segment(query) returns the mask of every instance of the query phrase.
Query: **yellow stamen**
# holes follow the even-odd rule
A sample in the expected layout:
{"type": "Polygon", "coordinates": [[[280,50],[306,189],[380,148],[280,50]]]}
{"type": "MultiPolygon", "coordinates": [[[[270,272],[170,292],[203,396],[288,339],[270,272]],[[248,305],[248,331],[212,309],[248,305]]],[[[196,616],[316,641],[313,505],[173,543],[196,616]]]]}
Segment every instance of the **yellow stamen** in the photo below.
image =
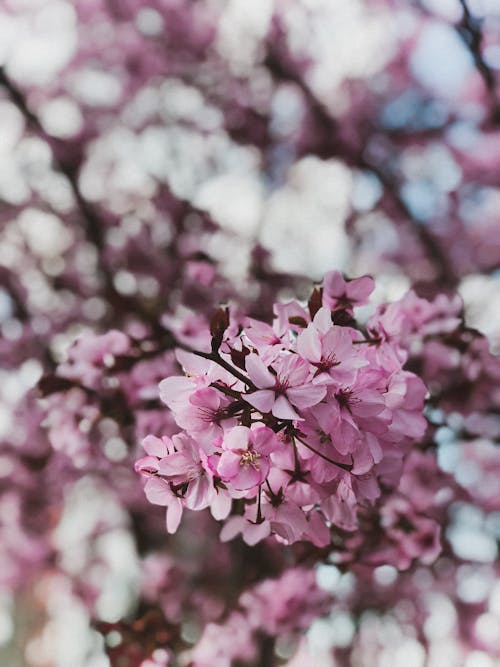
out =
{"type": "Polygon", "coordinates": [[[253,452],[247,451],[242,454],[240,462],[240,466],[247,465],[251,465],[255,470],[259,470],[258,458],[259,460],[260,454],[253,452]]]}

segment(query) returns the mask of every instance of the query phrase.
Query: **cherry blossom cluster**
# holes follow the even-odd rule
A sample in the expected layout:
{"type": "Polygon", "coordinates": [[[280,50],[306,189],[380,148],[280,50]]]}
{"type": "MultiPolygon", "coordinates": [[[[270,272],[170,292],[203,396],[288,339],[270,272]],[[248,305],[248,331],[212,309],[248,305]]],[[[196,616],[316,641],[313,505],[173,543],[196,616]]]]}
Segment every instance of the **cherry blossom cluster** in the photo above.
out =
{"type": "Polygon", "coordinates": [[[260,634],[266,640],[283,636],[290,638],[306,630],[316,618],[326,613],[331,603],[331,597],[318,587],[313,570],[296,567],[287,570],[278,579],[265,579],[255,586],[243,592],[238,601],[240,609],[231,613],[223,623],[209,623],[195,648],[188,653],[193,667],[211,667],[215,664],[225,667],[232,667],[234,660],[255,661],[258,655],[256,635],[260,634]]]}
{"type": "Polygon", "coordinates": [[[0,398],[0,619],[0,664],[144,667],[308,667],[325,663],[379,666],[404,663],[406,647],[418,662],[476,664],[500,657],[498,544],[500,539],[500,372],[497,287],[500,258],[497,173],[500,162],[498,16],[492,2],[304,2],[297,0],[257,3],[174,0],[5,0],[1,5],[0,121],[6,140],[0,142],[0,398]],[[412,287],[399,301],[369,306],[372,278],[349,280],[332,271],[308,302],[282,302],[305,294],[310,280],[333,267],[375,277],[377,303],[412,287]],[[60,650],[58,639],[81,628],[80,657],[60,650]],[[307,645],[319,616],[325,657],[307,645]],[[64,632],[57,632],[57,610],[63,609],[64,632]],[[438,65],[453,60],[455,77],[438,65]]]}
{"type": "Polygon", "coordinates": [[[374,286],[368,276],[348,281],[338,272],[329,272],[306,306],[296,301],[275,305],[272,324],[249,317],[232,318],[228,310],[219,310],[214,317],[205,351],[177,350],[177,358],[185,374],[164,378],[159,385],[160,397],[172,413],[179,430],[175,435],[148,435],[142,443],[147,455],[136,462],[136,469],[146,478],[145,493],[151,503],[166,506],[167,531],[175,534],[185,509],[198,510],[209,508],[214,518],[225,521],[220,538],[228,541],[241,532],[247,544],[254,544],[272,534],[285,543],[307,540],[320,547],[331,543],[330,529],[356,530],[358,509],[373,505],[381,497],[382,489],[396,487],[407,447],[422,438],[427,424],[422,412],[426,388],[419,378],[403,368],[407,355],[399,340],[365,331],[354,318],[355,307],[366,304],[374,286]]]}

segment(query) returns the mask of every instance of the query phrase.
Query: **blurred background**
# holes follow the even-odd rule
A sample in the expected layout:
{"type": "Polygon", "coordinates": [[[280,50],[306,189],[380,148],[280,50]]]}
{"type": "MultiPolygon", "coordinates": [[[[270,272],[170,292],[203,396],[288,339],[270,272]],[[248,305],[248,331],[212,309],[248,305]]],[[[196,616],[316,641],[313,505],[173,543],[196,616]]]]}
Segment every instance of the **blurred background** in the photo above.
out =
{"type": "MultiPolygon", "coordinates": [[[[423,296],[458,292],[463,300],[468,324],[488,336],[492,351],[500,351],[500,1],[492,0],[3,0],[0,9],[0,350],[0,576],[0,663],[6,667],[106,667],[110,663],[74,580],[83,577],[95,582],[95,607],[99,620],[112,623],[132,609],[141,585],[141,563],[124,508],[114,492],[95,477],[87,455],[74,444],[77,475],[48,503],[32,489],[28,515],[41,529],[22,523],[24,481],[14,483],[13,450],[39,463],[38,441],[45,439],[56,449],[66,424],[34,416],[32,391],[44,372],[65,359],[69,347],[81,333],[114,327],[141,332],[134,308],[141,303],[148,313],[179,312],[184,286],[178,260],[188,260],[191,279],[197,283],[197,261],[213,263],[226,279],[229,298],[264,299],[259,276],[271,276],[279,295],[304,294],[304,285],[334,268],[353,276],[369,273],[376,277],[375,303],[399,298],[412,286],[423,296]]],[[[499,413],[491,414],[490,431],[470,436],[482,457],[455,446],[464,425],[461,414],[438,430],[440,466],[483,498],[454,506],[447,537],[462,565],[451,574],[453,593],[434,587],[429,574],[418,570],[427,611],[421,638],[414,632],[407,599],[394,614],[368,613],[361,632],[377,646],[376,661],[351,664],[390,667],[493,667],[500,664],[500,586],[497,557],[500,534],[500,480],[494,443],[500,435],[499,413]],[[477,636],[465,653],[459,629],[461,604],[484,605],[473,630],[477,636]]],[[[315,667],[335,665],[331,646],[348,647],[356,630],[347,610],[339,610],[310,628],[315,667]]],[[[331,565],[318,569],[319,583],[341,600],[354,587],[353,577],[331,565]]],[[[104,455],[113,464],[127,460],[126,445],[110,419],[103,427],[104,455]]],[[[376,572],[381,588],[392,586],[396,573],[387,565],[376,572]]],[[[46,484],[58,484],[54,470],[46,484]]]]}

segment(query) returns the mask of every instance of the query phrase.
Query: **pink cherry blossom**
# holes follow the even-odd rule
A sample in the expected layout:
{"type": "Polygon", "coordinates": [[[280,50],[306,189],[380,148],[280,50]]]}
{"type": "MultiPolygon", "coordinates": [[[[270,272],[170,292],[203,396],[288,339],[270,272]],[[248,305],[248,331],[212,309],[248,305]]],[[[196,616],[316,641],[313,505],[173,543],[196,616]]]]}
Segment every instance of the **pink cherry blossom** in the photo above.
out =
{"type": "Polygon", "coordinates": [[[344,327],[332,325],[330,310],[324,307],[319,309],[312,323],[298,336],[296,345],[298,354],[317,369],[315,377],[330,383],[330,377],[341,384],[348,384],[354,381],[357,369],[369,364],[360,354],[355,352],[349,330],[344,327]]]}
{"type": "Polygon", "coordinates": [[[373,291],[375,286],[372,278],[368,276],[347,280],[337,271],[331,271],[325,275],[323,283],[323,304],[331,310],[344,310],[351,311],[354,307],[366,304],[370,295],[373,291]]]}
{"type": "Polygon", "coordinates": [[[500,660],[498,616],[500,475],[500,335],[498,323],[500,117],[498,19],[492,2],[358,2],[347,14],[341,2],[266,2],[249,16],[244,3],[176,0],[74,0],[70,3],[5,1],[1,72],[0,200],[0,616],[5,629],[0,654],[8,662],[58,664],[58,607],[66,609],[68,630],[91,629],[84,662],[129,667],[314,667],[321,665],[399,665],[409,653],[422,663],[469,665],[500,660]],[[312,284],[333,258],[340,258],[350,277],[331,265],[322,281],[312,284]]]}
{"type": "Polygon", "coordinates": [[[167,379],[162,385],[161,389],[164,400],[168,401],[173,410],[177,424],[198,440],[206,445],[209,451],[212,443],[223,434],[224,430],[237,424],[235,418],[230,416],[228,408],[231,402],[228,398],[212,387],[202,387],[193,391],[194,386],[190,383],[182,401],[180,393],[176,393],[176,387],[184,387],[183,378],[170,378],[171,382],[167,393],[167,379]],[[168,398],[173,394],[176,398],[168,398]]]}
{"type": "Polygon", "coordinates": [[[175,487],[186,487],[182,494],[186,507],[190,509],[203,509],[210,504],[214,491],[211,478],[206,460],[206,456],[193,439],[183,434],[179,434],[172,437],[173,452],[160,459],[158,473],[165,478],[175,487]]]}
{"type": "Polygon", "coordinates": [[[181,521],[183,510],[183,503],[173,492],[167,481],[158,477],[151,477],[146,483],[144,489],[146,497],[150,503],[167,507],[166,518],[166,523],[167,531],[172,534],[176,532],[181,521]]]}
{"type": "Polygon", "coordinates": [[[266,427],[255,427],[251,429],[243,426],[237,426],[226,433],[222,441],[223,452],[218,460],[216,468],[217,473],[225,483],[230,483],[236,490],[249,490],[261,484],[266,478],[270,467],[269,454],[280,446],[273,431],[266,427]]]}
{"type": "Polygon", "coordinates": [[[264,322],[261,322],[253,318],[247,318],[245,325],[245,336],[259,351],[259,356],[263,359],[264,363],[271,364],[280,351],[287,348],[287,343],[286,338],[290,329],[286,326],[280,328],[278,319],[274,321],[273,327],[264,322]]]}
{"type": "Polygon", "coordinates": [[[245,394],[244,398],[254,407],[263,413],[270,412],[276,417],[283,419],[301,419],[300,415],[293,408],[306,408],[319,403],[326,393],[326,387],[321,385],[315,385],[309,382],[312,375],[310,367],[306,362],[296,355],[283,355],[276,359],[272,366],[276,376],[268,369],[258,355],[252,354],[246,358],[246,369],[252,381],[258,389],[250,394],[245,394]]]}

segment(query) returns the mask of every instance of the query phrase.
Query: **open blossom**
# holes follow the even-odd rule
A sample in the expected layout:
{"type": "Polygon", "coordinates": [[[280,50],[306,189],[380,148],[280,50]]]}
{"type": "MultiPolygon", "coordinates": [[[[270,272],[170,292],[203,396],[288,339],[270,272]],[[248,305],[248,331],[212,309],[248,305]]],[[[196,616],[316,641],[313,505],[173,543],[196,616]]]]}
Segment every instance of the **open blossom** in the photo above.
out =
{"type": "Polygon", "coordinates": [[[275,320],[272,326],[264,322],[251,318],[247,318],[245,324],[245,336],[249,341],[253,345],[259,350],[259,354],[265,363],[271,363],[280,351],[287,348],[287,338],[289,334],[289,327],[284,324],[280,324],[279,320],[275,320]]]}
{"type": "Polygon", "coordinates": [[[166,478],[173,486],[185,486],[186,488],[182,495],[186,506],[190,509],[203,509],[209,505],[213,491],[213,487],[207,465],[206,457],[195,441],[183,434],[179,434],[172,437],[173,451],[159,461],[158,474],[166,478]]]}
{"type": "Polygon", "coordinates": [[[435,561],[441,551],[440,532],[440,526],[436,521],[418,512],[412,505],[411,501],[402,496],[395,495],[382,509],[382,522],[387,538],[387,545],[382,545],[380,551],[375,550],[372,556],[372,561],[387,562],[391,561],[400,569],[406,569],[417,559],[424,564],[429,564],[435,561]]]}
{"type": "Polygon", "coordinates": [[[367,365],[368,361],[355,351],[350,333],[347,328],[333,325],[331,318],[331,311],[323,306],[317,312],[312,323],[298,336],[296,345],[298,354],[317,369],[315,374],[316,382],[319,375],[323,381],[348,383],[354,381],[357,369],[367,365]]]}
{"type": "Polygon", "coordinates": [[[222,435],[224,430],[236,425],[236,419],[229,414],[228,409],[230,402],[228,398],[212,387],[203,387],[197,388],[190,382],[184,383],[185,378],[168,378],[162,382],[161,389],[163,400],[170,405],[174,413],[177,424],[198,440],[208,445],[217,437],[222,435]],[[185,400],[179,400],[183,390],[185,394],[185,400]]]}
{"type": "Polygon", "coordinates": [[[125,354],[129,351],[131,343],[129,337],[121,331],[112,330],[102,335],[87,335],[77,339],[68,353],[68,359],[66,363],[61,365],[60,370],[61,375],[70,378],[79,380],[88,387],[94,387],[101,377],[105,368],[113,365],[116,356],[125,354]]]}
{"type": "Polygon", "coordinates": [[[244,609],[248,619],[248,623],[253,627],[271,635],[278,635],[306,629],[312,621],[327,610],[330,602],[330,596],[318,587],[314,571],[299,567],[290,569],[277,579],[266,579],[251,589],[244,592],[240,598],[240,605],[244,609]]]}
{"type": "Polygon", "coordinates": [[[340,272],[336,271],[331,271],[325,275],[323,283],[323,304],[332,311],[341,310],[346,310],[351,312],[354,307],[366,304],[370,295],[373,291],[375,286],[373,279],[369,276],[364,276],[351,280],[346,280],[340,272]]]}
{"type": "Polygon", "coordinates": [[[246,393],[244,397],[247,402],[263,413],[271,412],[275,417],[286,419],[301,419],[293,407],[303,409],[319,403],[326,393],[326,387],[311,383],[312,375],[309,365],[302,359],[295,355],[285,354],[275,360],[272,366],[275,375],[266,366],[259,356],[252,354],[246,358],[246,369],[257,390],[250,393],[246,393]]]}
{"type": "Polygon", "coordinates": [[[222,443],[223,451],[216,464],[216,471],[224,483],[230,483],[236,490],[247,490],[259,486],[267,477],[270,468],[269,455],[280,445],[272,430],[264,426],[256,426],[251,429],[243,426],[237,426],[225,434],[222,443]]]}

